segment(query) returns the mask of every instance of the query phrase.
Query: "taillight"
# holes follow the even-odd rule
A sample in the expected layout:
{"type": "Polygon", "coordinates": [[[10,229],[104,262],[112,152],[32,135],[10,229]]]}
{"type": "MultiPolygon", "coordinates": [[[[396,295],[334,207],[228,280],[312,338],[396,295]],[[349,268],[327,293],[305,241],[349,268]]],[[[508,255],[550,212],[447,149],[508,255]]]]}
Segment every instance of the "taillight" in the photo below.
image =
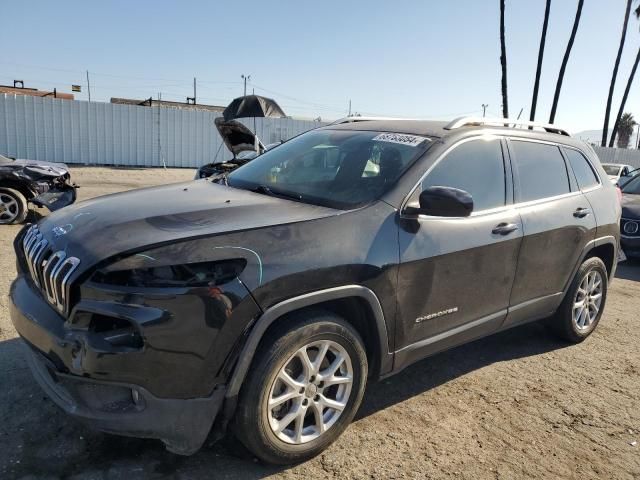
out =
{"type": "Polygon", "coordinates": [[[615,188],[617,194],[618,200],[621,205],[622,202],[622,192],[619,186],[616,185],[615,188]]]}

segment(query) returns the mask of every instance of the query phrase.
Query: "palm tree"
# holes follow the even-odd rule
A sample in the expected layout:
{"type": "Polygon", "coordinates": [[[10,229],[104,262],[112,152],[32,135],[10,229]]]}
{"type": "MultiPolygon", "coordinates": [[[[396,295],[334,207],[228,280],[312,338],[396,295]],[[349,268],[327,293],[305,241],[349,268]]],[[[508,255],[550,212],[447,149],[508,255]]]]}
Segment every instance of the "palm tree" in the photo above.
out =
{"type": "Polygon", "coordinates": [[[581,16],[584,0],[579,0],[572,30],[563,59],[557,81],[550,116],[549,123],[553,124],[554,122],[561,89],[568,61],[578,28],[581,16]]]}
{"type": "MultiPolygon", "coordinates": [[[[640,48],[639,48],[631,71],[626,86],[616,118],[616,119],[612,133],[609,143],[609,147],[613,147],[615,138],[617,133],[620,128],[620,123],[623,116],[623,113],[630,89],[632,85],[638,65],[640,61],[640,48]]],[[[640,5],[635,11],[636,18],[640,18],[640,5]]]]}
{"type": "Polygon", "coordinates": [[[500,0],[500,33],[501,55],[500,57],[502,72],[501,88],[502,92],[502,109],[504,118],[508,118],[509,115],[508,110],[507,78],[507,65],[506,54],[505,31],[505,0],[500,0]]]}
{"type": "Polygon", "coordinates": [[[638,124],[634,119],[632,114],[627,112],[622,115],[618,123],[618,133],[617,148],[628,148],[630,139],[633,133],[634,127],[638,124]]]}
{"type": "Polygon", "coordinates": [[[612,99],[617,76],[618,69],[625,41],[628,21],[631,8],[632,0],[627,0],[627,4],[625,14],[622,33],[617,55],[614,66],[607,102],[604,121],[601,144],[602,148],[606,146],[607,140],[609,121],[612,99]]]}
{"type": "Polygon", "coordinates": [[[539,86],[544,53],[549,16],[550,10],[551,0],[546,0],[546,4],[542,32],[540,42],[537,64],[536,75],[534,85],[531,109],[530,112],[530,121],[534,121],[536,112],[537,103],[539,86]]]}

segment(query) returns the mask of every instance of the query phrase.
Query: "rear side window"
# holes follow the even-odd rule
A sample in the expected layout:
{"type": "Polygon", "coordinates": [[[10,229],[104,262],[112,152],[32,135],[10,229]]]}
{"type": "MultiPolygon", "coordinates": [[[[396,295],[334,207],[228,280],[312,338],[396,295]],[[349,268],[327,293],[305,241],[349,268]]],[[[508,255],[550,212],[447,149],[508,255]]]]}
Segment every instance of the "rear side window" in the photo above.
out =
{"type": "Polygon", "coordinates": [[[593,187],[599,184],[598,179],[587,159],[579,152],[572,149],[565,148],[564,151],[568,159],[572,169],[575,175],[580,189],[585,190],[593,187]]]}
{"type": "Polygon", "coordinates": [[[506,191],[504,162],[500,140],[475,140],[464,143],[456,147],[443,158],[424,179],[422,185],[423,189],[434,186],[444,186],[456,188],[466,191],[472,195],[474,204],[474,211],[496,208],[505,205],[506,191]]]}
{"type": "Polygon", "coordinates": [[[519,178],[519,201],[524,202],[570,193],[570,185],[565,163],[558,146],[546,144],[512,140],[512,146],[519,178]]]}

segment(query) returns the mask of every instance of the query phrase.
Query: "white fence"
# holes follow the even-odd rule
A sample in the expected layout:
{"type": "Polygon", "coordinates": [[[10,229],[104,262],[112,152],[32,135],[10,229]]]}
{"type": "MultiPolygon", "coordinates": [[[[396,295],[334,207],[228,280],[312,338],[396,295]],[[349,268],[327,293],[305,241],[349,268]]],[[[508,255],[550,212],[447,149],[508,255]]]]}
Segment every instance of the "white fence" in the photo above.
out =
{"type": "Polygon", "coordinates": [[[602,163],[615,163],[631,165],[637,168],[640,168],[640,150],[636,150],[615,148],[599,147],[593,147],[602,163]]]}
{"type": "MultiPolygon", "coordinates": [[[[159,107],[147,107],[95,102],[61,100],[48,97],[19,96],[0,94],[0,153],[12,157],[75,164],[145,166],[195,167],[231,156],[214,126],[214,119],[221,114],[212,111],[159,107]]],[[[319,122],[288,119],[256,118],[255,123],[257,134],[265,144],[287,139],[323,124],[319,122]]],[[[254,131],[254,119],[241,119],[242,123],[254,131]]]]}

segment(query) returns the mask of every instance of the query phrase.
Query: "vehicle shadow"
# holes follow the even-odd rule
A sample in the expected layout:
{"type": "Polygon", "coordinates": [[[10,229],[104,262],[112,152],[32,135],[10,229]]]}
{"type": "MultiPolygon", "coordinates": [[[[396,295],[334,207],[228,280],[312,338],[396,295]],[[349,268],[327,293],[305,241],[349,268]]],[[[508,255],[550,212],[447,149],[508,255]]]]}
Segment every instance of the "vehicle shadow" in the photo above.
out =
{"type": "MultiPolygon", "coordinates": [[[[112,436],[93,431],[75,420],[71,420],[48,399],[34,382],[23,358],[21,341],[16,338],[0,342],[0,383],[7,394],[0,398],[0,478],[20,478],[25,475],[44,476],[103,478],[105,474],[110,478],[209,478],[214,471],[219,477],[259,479],[287,469],[264,465],[256,461],[237,441],[230,437],[214,445],[205,447],[192,457],[183,457],[167,453],[159,441],[112,436]]],[[[565,343],[555,340],[540,323],[534,323],[520,327],[444,352],[413,365],[393,377],[369,385],[355,422],[490,364],[539,354],[565,347],[565,343]]]]}
{"type": "Polygon", "coordinates": [[[615,277],[626,280],[636,281],[640,281],[640,261],[636,260],[629,259],[624,262],[618,264],[615,277]]]}
{"type": "Polygon", "coordinates": [[[537,355],[567,347],[567,343],[559,340],[548,331],[541,322],[535,322],[502,332],[438,354],[408,367],[402,372],[380,382],[372,384],[367,389],[364,401],[356,417],[356,421],[401,402],[474,371],[495,363],[537,355]]]}

